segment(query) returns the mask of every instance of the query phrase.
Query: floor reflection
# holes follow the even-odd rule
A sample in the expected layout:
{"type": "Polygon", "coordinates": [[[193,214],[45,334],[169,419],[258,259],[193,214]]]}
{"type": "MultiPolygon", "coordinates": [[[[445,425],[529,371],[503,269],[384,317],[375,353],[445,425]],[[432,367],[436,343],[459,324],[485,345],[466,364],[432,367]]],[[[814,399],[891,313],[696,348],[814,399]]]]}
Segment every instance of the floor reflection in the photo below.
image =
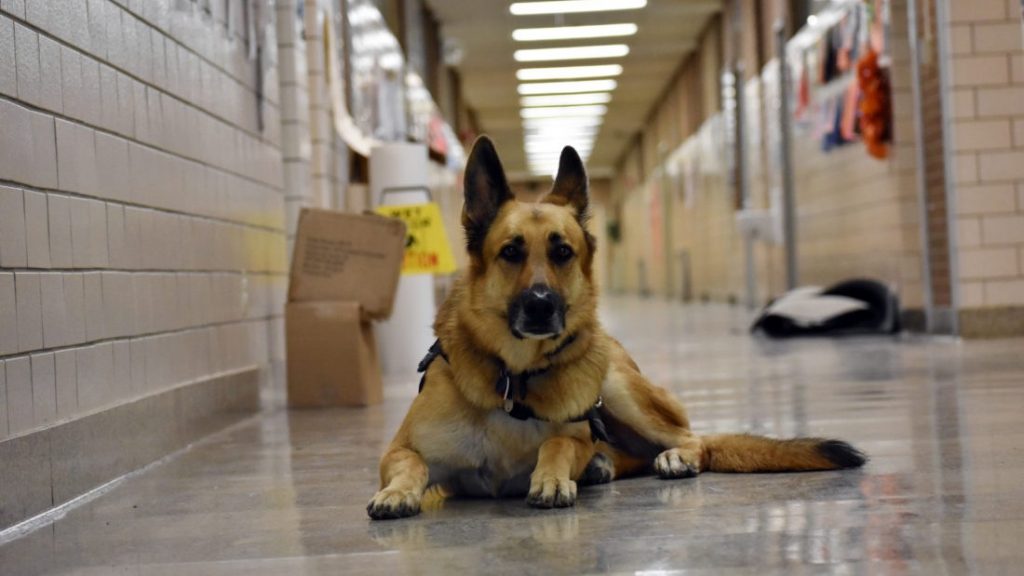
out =
{"type": "Polygon", "coordinates": [[[614,300],[604,317],[651,378],[683,398],[698,432],[749,431],[775,435],[806,434],[844,437],[862,447],[873,459],[863,471],[782,475],[705,475],[693,480],[671,481],[642,478],[582,489],[576,509],[533,511],[520,500],[452,500],[409,521],[369,522],[364,509],[377,484],[377,460],[414,394],[415,377],[395,379],[385,405],[368,409],[269,414],[212,438],[47,527],[0,548],[0,574],[304,574],[308,573],[409,574],[455,573],[524,574],[630,573],[647,574],[1015,574],[1024,560],[1024,489],[1018,479],[1024,468],[1020,415],[1024,410],[1024,341],[972,342],[902,338],[769,342],[752,339],[744,332],[747,318],[736,310],[711,306],[688,308],[650,301],[614,300]]]}

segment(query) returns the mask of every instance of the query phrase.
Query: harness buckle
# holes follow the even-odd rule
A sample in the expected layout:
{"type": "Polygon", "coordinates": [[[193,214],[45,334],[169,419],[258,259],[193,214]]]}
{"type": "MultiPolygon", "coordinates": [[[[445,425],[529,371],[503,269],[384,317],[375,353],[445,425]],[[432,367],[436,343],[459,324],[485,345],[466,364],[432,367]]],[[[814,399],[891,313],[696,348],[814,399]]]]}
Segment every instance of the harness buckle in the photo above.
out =
{"type": "Polygon", "coordinates": [[[510,398],[511,390],[511,377],[506,370],[503,370],[501,375],[504,381],[503,402],[503,407],[506,413],[511,413],[514,406],[514,401],[510,398]]]}

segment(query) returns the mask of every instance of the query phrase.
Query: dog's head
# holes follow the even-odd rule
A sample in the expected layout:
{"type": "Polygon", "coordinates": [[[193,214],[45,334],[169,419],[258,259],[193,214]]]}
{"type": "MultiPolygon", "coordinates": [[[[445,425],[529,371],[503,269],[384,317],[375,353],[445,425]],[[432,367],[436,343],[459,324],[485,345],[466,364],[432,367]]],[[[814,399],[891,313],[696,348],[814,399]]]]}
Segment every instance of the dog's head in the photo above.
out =
{"type": "Polygon", "coordinates": [[[464,188],[465,200],[462,216],[470,259],[471,297],[476,310],[506,319],[510,333],[520,339],[556,338],[572,328],[573,320],[591,312],[594,307],[592,265],[595,241],[585,229],[588,211],[588,181],[582,161],[574,148],[565,147],[561,154],[558,172],[551,191],[538,202],[518,202],[513,196],[494,146],[487,137],[480,137],[475,143],[467,163],[464,188]]]}

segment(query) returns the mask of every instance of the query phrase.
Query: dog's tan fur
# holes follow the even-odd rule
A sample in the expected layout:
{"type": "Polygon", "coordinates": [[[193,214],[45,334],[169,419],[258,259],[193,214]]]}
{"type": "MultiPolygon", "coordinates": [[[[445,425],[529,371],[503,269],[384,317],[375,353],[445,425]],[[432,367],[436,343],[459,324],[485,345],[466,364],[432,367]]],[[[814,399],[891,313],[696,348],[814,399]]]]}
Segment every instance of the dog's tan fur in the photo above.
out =
{"type": "Polygon", "coordinates": [[[367,507],[372,518],[391,518],[418,514],[427,486],[435,486],[430,495],[444,497],[466,491],[493,496],[525,492],[529,503],[542,508],[574,505],[578,481],[600,482],[653,470],[665,478],[687,477],[703,471],[743,472],[825,470],[862,465],[864,457],[846,443],[816,439],[779,440],[745,435],[698,436],[691,432],[684,407],[666,391],[649,383],[621,345],[602,330],[596,314],[596,293],[592,272],[594,240],[586,231],[587,181],[581,161],[571,147],[564,150],[553,190],[539,203],[520,203],[512,197],[493,145],[484,137],[477,141],[467,165],[463,222],[467,232],[471,264],[439,311],[434,328],[448,360],[436,359],[426,372],[426,383],[381,461],[381,488],[367,507]],[[563,331],[552,339],[518,338],[509,328],[508,307],[510,300],[525,289],[538,284],[549,286],[560,294],[567,304],[563,331]],[[549,370],[531,381],[526,403],[540,419],[519,422],[503,412],[503,397],[495,392],[499,358],[514,373],[551,366],[549,370]],[[600,395],[604,400],[603,416],[615,445],[592,441],[589,424],[567,422],[590,409],[600,395]],[[557,234],[576,254],[568,263],[554,263],[547,254],[552,234],[557,234]],[[523,262],[511,263],[498,257],[503,246],[517,237],[527,253],[523,262]]]}

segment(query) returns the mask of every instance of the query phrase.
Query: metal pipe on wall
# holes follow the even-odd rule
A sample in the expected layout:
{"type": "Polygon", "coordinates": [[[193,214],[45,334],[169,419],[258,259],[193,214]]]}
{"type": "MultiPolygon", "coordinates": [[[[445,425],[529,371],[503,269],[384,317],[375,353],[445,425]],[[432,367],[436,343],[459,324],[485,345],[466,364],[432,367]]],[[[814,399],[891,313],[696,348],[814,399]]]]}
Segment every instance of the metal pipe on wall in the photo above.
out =
{"type": "Polygon", "coordinates": [[[784,21],[780,18],[774,25],[779,71],[779,100],[780,158],[782,182],[783,214],[783,225],[787,289],[791,290],[797,287],[799,282],[799,274],[797,252],[797,230],[795,188],[792,159],[791,84],[789,80],[789,69],[787,56],[786,29],[784,21]]]}
{"type": "MultiPolygon", "coordinates": [[[[947,128],[943,132],[943,149],[945,156],[944,168],[945,172],[945,200],[947,215],[947,241],[950,246],[948,263],[951,287],[950,306],[945,315],[945,326],[947,334],[960,335],[960,324],[959,313],[961,301],[959,275],[959,264],[956,249],[959,244],[959,233],[955,216],[957,212],[957,200],[955,188],[954,159],[952,152],[953,146],[951,130],[947,128]]],[[[952,56],[951,57],[950,20],[949,12],[951,0],[935,0],[940,82],[940,100],[942,108],[942,118],[953,118],[951,70],[952,56]]]]}
{"type": "Polygon", "coordinates": [[[924,141],[925,133],[922,105],[922,90],[920,42],[918,26],[917,0],[907,0],[906,4],[908,25],[908,40],[910,56],[911,80],[915,145],[917,199],[919,204],[920,226],[919,237],[921,249],[923,300],[925,319],[925,331],[931,333],[935,327],[935,308],[932,284],[929,224],[929,201],[927,195],[927,182],[926,178],[927,164],[924,141]]]}
{"type": "MultiPolygon", "coordinates": [[[[750,210],[753,206],[750,181],[746,119],[746,102],[743,88],[744,68],[742,64],[736,64],[731,71],[732,81],[731,87],[735,109],[735,122],[737,181],[740,194],[741,210],[750,210]]],[[[753,234],[747,233],[743,235],[743,246],[745,273],[745,305],[752,310],[757,304],[757,273],[754,247],[755,241],[753,234]]]]}

